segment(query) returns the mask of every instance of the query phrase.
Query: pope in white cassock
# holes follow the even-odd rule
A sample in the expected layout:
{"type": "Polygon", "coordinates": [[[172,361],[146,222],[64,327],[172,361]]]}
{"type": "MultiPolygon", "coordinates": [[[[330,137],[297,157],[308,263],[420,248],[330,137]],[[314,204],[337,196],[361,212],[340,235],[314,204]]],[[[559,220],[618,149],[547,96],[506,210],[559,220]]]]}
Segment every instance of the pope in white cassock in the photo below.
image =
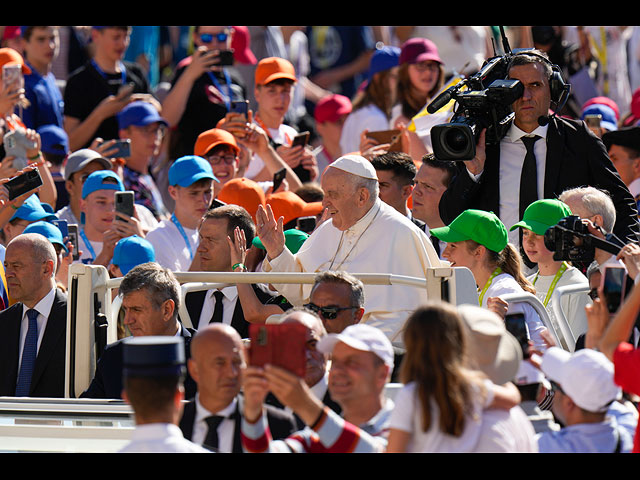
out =
{"type": "MultiPolygon", "coordinates": [[[[352,273],[379,273],[424,278],[427,267],[442,265],[428,237],[406,217],[379,199],[377,173],[368,160],[358,155],[346,155],[331,163],[322,175],[321,184],[324,194],[323,206],[328,210],[329,218],[316,229],[294,256],[285,246],[282,217],[276,220],[270,207],[259,209],[256,217],[257,233],[268,252],[263,265],[263,271],[292,272],[318,272],[330,270],[342,270],[352,273]]],[[[402,329],[408,315],[427,300],[426,289],[400,285],[365,285],[365,312],[362,322],[380,328],[395,345],[402,346],[402,329]]],[[[307,304],[312,285],[287,284],[274,286],[294,305],[307,304]]]]}

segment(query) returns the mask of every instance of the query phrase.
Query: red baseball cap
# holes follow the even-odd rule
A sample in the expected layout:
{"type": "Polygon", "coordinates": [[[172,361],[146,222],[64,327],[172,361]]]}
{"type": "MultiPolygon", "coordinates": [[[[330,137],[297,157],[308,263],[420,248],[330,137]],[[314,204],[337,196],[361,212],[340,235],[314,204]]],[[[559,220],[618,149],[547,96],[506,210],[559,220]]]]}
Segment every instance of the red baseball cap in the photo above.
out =
{"type": "Polygon", "coordinates": [[[399,60],[399,64],[407,63],[412,64],[419,63],[425,61],[434,61],[441,64],[443,63],[439,55],[437,47],[432,41],[426,38],[417,37],[407,40],[402,46],[399,60]]]}
{"type": "Polygon", "coordinates": [[[314,117],[317,123],[331,122],[335,122],[344,115],[351,113],[352,109],[352,104],[349,98],[339,94],[330,94],[320,99],[317,103],[314,109],[314,117]]]}
{"type": "Polygon", "coordinates": [[[254,181],[247,178],[242,177],[229,180],[223,187],[217,197],[221,201],[230,204],[238,205],[244,207],[255,222],[259,205],[265,206],[265,194],[261,186],[254,181]]]}
{"type": "Polygon", "coordinates": [[[279,57],[267,57],[259,61],[255,71],[255,85],[264,85],[278,79],[288,79],[296,82],[297,80],[295,73],[295,69],[289,60],[279,57]]]}
{"type": "Polygon", "coordinates": [[[250,65],[254,65],[258,62],[250,47],[250,35],[247,26],[232,26],[234,32],[232,38],[231,47],[234,51],[234,58],[240,63],[250,65]]]}
{"type": "Polygon", "coordinates": [[[234,136],[229,132],[225,130],[217,128],[215,128],[203,132],[198,136],[194,146],[194,155],[203,157],[213,148],[222,144],[227,145],[234,149],[237,155],[240,151],[234,136]]]}
{"type": "Polygon", "coordinates": [[[13,49],[8,47],[3,47],[5,48],[0,48],[0,67],[7,65],[20,65],[23,74],[27,75],[32,73],[31,69],[26,65],[22,56],[20,53],[13,49]]]}
{"type": "Polygon", "coordinates": [[[308,203],[292,191],[282,191],[267,196],[266,203],[270,205],[274,213],[275,218],[284,217],[283,225],[285,225],[291,221],[301,217],[319,215],[323,210],[322,202],[314,202],[308,203]]]}

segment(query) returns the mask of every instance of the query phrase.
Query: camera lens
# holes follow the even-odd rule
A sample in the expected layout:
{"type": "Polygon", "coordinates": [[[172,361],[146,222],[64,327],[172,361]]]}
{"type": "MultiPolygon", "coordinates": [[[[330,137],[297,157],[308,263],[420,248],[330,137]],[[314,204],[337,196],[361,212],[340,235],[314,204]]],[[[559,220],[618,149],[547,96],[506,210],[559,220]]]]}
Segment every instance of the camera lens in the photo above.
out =
{"type": "Polygon", "coordinates": [[[468,137],[459,129],[456,128],[448,130],[445,136],[444,140],[449,150],[453,153],[461,153],[465,151],[468,147],[468,137]]]}

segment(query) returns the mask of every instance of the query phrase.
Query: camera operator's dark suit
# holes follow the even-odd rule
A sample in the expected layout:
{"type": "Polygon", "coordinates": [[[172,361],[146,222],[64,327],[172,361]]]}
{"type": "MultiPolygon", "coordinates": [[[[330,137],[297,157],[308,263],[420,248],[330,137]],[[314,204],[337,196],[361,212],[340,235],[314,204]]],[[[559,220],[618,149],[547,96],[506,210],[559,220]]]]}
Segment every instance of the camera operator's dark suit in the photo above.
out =
{"type": "MultiPolygon", "coordinates": [[[[553,116],[549,121],[547,135],[547,150],[544,185],[544,198],[556,198],[566,189],[585,186],[590,186],[605,190],[610,194],[616,209],[616,221],[613,233],[624,241],[637,241],[640,233],[635,200],[615,169],[601,140],[588,129],[583,121],[570,120],[553,116]]],[[[476,184],[466,170],[465,162],[459,162],[458,173],[442,196],[439,205],[440,216],[447,225],[466,209],[471,208],[491,211],[500,217],[499,206],[500,191],[499,184],[500,152],[499,145],[487,145],[486,150],[486,159],[483,172],[476,184]]]]}

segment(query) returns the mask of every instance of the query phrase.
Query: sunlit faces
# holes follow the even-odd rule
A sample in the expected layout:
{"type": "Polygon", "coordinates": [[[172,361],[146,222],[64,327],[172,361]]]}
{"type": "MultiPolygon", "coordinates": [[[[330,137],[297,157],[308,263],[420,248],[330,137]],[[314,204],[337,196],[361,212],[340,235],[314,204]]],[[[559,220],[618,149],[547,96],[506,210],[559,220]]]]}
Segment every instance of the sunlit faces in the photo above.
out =
{"type": "Polygon", "coordinates": [[[127,138],[131,140],[131,157],[143,159],[147,160],[152,157],[158,154],[165,132],[165,128],[163,124],[158,122],[143,126],[138,126],[132,125],[125,129],[121,134],[121,138],[127,138]]]}
{"type": "Polygon", "coordinates": [[[59,38],[57,28],[50,26],[38,27],[33,27],[28,41],[24,42],[25,55],[31,65],[39,69],[45,67],[51,63],[56,55],[59,44],[59,38]]]}
{"type": "Polygon", "coordinates": [[[284,80],[275,80],[265,85],[257,85],[255,88],[255,97],[258,104],[258,111],[260,118],[264,120],[269,126],[274,122],[281,123],[289,108],[290,103],[292,99],[294,88],[294,83],[290,80],[282,79],[284,80]]]}
{"type": "Polygon", "coordinates": [[[522,243],[524,251],[531,262],[547,264],[553,261],[553,252],[547,249],[544,243],[544,235],[539,235],[530,230],[523,228],[522,231],[522,243]]]}
{"type": "Polygon", "coordinates": [[[79,170],[73,173],[68,181],[65,182],[66,189],[71,199],[76,200],[81,199],[83,185],[85,180],[90,174],[100,170],[104,170],[104,165],[98,161],[92,161],[79,170]]]}
{"type": "Polygon", "coordinates": [[[343,283],[321,282],[314,286],[310,296],[310,303],[318,307],[332,307],[345,308],[342,310],[338,311],[335,318],[331,319],[325,317],[320,309],[318,314],[323,323],[327,333],[340,333],[348,326],[357,323],[361,317],[359,308],[353,305],[351,286],[343,283]]]}
{"type": "Polygon", "coordinates": [[[329,375],[329,388],[332,398],[342,405],[359,401],[360,399],[371,398],[371,396],[380,394],[388,377],[388,367],[373,353],[355,349],[342,342],[338,342],[334,347],[331,356],[331,367],[329,375]]]}
{"type": "Polygon", "coordinates": [[[628,187],[636,178],[640,177],[640,157],[632,156],[630,150],[622,146],[613,144],[609,149],[608,153],[611,160],[619,174],[622,180],[628,187]]]}
{"type": "Polygon", "coordinates": [[[411,194],[412,189],[412,185],[403,183],[400,179],[395,176],[393,171],[389,170],[378,170],[376,171],[379,182],[379,195],[380,199],[400,212],[406,214],[407,209],[406,204],[408,198],[411,194]]]}
{"type": "Polygon", "coordinates": [[[229,236],[228,227],[228,220],[225,218],[209,218],[201,223],[199,230],[199,241],[198,252],[200,259],[200,264],[203,271],[221,272],[230,270],[231,266],[230,257],[230,250],[227,238],[229,236]]]}
{"type": "Polygon", "coordinates": [[[173,309],[166,304],[172,300],[166,300],[157,310],[149,298],[150,294],[146,290],[142,289],[128,293],[122,298],[122,309],[124,312],[124,325],[129,329],[133,336],[164,335],[168,334],[168,328],[171,324],[170,320],[172,316],[173,309]]]}
{"type": "Polygon", "coordinates": [[[195,32],[194,30],[194,44],[198,47],[202,46],[206,47],[210,50],[225,50],[230,49],[232,35],[232,30],[225,26],[199,26],[195,32]]]}
{"type": "Polygon", "coordinates": [[[411,85],[421,94],[426,96],[433,90],[439,80],[440,66],[436,61],[425,61],[423,62],[408,65],[407,70],[411,85]]]}
{"type": "Polygon", "coordinates": [[[348,173],[344,173],[338,169],[334,168],[327,168],[322,177],[321,181],[321,185],[324,192],[323,207],[327,209],[334,226],[339,230],[346,230],[352,226],[362,217],[363,213],[359,207],[362,202],[361,197],[361,189],[355,187],[350,178],[348,173]]]}
{"type": "Polygon", "coordinates": [[[479,262],[477,248],[470,248],[470,244],[466,240],[464,241],[447,243],[447,245],[443,253],[443,257],[450,262],[452,267],[464,267],[468,268],[472,271],[478,266],[479,262]]]}
{"type": "Polygon", "coordinates": [[[538,119],[539,117],[548,115],[551,101],[549,83],[543,66],[539,63],[529,63],[531,64],[518,65],[511,68],[509,72],[509,78],[518,80],[524,85],[524,92],[522,96],[512,104],[515,115],[514,123],[521,129],[526,132],[531,132],[539,126],[538,119]]]}
{"type": "Polygon", "coordinates": [[[92,42],[96,45],[96,49],[101,57],[114,62],[121,60],[124,56],[129,44],[130,37],[128,29],[113,27],[104,27],[106,28],[92,29],[92,42]]]}
{"type": "Polygon", "coordinates": [[[432,167],[424,163],[418,171],[415,180],[415,184],[412,194],[412,211],[414,217],[425,222],[432,228],[441,224],[438,206],[443,193],[446,191],[447,187],[445,183],[448,175],[448,171],[441,169],[432,167]]]}
{"type": "Polygon", "coordinates": [[[168,191],[170,195],[175,202],[175,213],[179,220],[188,228],[196,228],[199,221],[209,208],[213,198],[213,181],[210,179],[202,179],[187,187],[181,187],[177,185],[168,187],[168,191]]]}
{"type": "Polygon", "coordinates": [[[103,233],[111,227],[115,217],[115,190],[108,189],[98,190],[89,194],[86,198],[81,200],[81,209],[85,216],[85,223],[87,230],[91,230],[99,233],[103,233]]]}
{"type": "Polygon", "coordinates": [[[308,386],[313,386],[323,378],[326,372],[327,360],[326,355],[317,349],[317,345],[323,335],[322,324],[318,319],[307,313],[303,312],[294,312],[287,316],[283,323],[300,323],[306,327],[305,346],[306,365],[305,368],[305,381],[308,386]]]}
{"type": "Polygon", "coordinates": [[[4,263],[6,281],[9,294],[14,302],[28,302],[40,295],[40,287],[46,280],[51,278],[52,274],[52,268],[46,262],[38,261],[34,255],[33,248],[25,242],[13,242],[7,246],[4,263]]]}
{"type": "Polygon", "coordinates": [[[239,166],[239,158],[233,148],[227,145],[219,145],[208,151],[205,157],[209,162],[212,168],[214,176],[219,180],[214,186],[215,189],[219,191],[228,181],[236,177],[239,166]]]}

